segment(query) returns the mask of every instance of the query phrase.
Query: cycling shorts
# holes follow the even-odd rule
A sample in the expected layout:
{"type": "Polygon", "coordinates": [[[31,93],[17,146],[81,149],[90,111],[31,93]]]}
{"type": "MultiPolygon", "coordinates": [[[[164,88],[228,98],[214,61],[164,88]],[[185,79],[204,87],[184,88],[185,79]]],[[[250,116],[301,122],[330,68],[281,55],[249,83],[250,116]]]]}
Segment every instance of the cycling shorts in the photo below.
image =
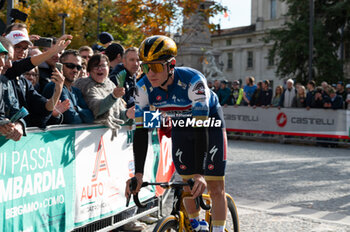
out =
{"type": "MultiPolygon", "coordinates": [[[[194,174],[196,158],[194,152],[194,132],[193,128],[172,128],[172,156],[175,167],[178,172],[182,178],[187,179],[191,178],[194,174]]],[[[205,166],[204,171],[204,175],[206,180],[223,180],[225,175],[226,160],[227,142],[226,131],[224,126],[220,128],[210,127],[209,129],[208,127],[209,141],[208,153],[204,159],[205,166]]]]}

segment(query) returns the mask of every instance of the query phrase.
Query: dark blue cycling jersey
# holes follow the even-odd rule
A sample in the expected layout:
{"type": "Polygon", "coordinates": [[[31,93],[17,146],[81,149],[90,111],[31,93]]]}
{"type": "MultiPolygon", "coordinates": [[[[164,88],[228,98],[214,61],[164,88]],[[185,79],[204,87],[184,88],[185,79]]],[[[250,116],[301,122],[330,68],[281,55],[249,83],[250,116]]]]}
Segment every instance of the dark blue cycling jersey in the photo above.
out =
{"type": "Polygon", "coordinates": [[[215,93],[210,90],[207,86],[206,80],[202,73],[191,68],[185,67],[176,67],[174,73],[174,80],[173,84],[169,85],[167,91],[160,88],[153,88],[151,84],[146,76],[137,82],[137,89],[135,95],[135,109],[136,127],[142,127],[144,111],[154,110],[158,109],[172,115],[180,114],[182,115],[186,114],[196,119],[205,120],[216,114],[220,106],[218,99],[215,93]]]}

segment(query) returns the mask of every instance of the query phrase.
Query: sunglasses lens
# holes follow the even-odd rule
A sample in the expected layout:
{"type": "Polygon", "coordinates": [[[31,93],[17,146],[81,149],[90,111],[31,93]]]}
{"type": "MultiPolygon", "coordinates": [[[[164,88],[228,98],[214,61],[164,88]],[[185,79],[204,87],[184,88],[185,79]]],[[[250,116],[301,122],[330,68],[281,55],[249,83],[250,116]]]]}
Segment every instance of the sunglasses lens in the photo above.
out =
{"type": "Polygon", "coordinates": [[[155,64],[150,64],[151,68],[152,71],[156,73],[159,73],[163,71],[163,66],[164,68],[163,64],[157,63],[153,63],[155,64]]]}
{"type": "Polygon", "coordinates": [[[82,68],[82,66],[80,65],[76,65],[72,63],[63,63],[70,69],[78,68],[77,69],[79,72],[82,68]]]}
{"type": "Polygon", "coordinates": [[[149,65],[147,64],[143,64],[145,63],[141,64],[141,68],[143,72],[143,73],[147,74],[149,71],[149,65]]]}
{"type": "Polygon", "coordinates": [[[164,68],[164,64],[160,63],[144,63],[146,64],[141,64],[141,67],[144,73],[146,74],[151,70],[156,73],[158,73],[163,72],[164,68]]]}
{"type": "Polygon", "coordinates": [[[82,68],[82,66],[78,65],[76,66],[78,71],[80,71],[82,68]]]}

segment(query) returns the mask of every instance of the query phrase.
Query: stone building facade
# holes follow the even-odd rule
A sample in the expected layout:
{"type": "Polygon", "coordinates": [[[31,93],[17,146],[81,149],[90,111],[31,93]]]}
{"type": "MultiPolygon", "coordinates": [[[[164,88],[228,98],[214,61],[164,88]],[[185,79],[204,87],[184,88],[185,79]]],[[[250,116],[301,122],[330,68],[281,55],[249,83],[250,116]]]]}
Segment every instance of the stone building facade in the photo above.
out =
{"type": "Polygon", "coordinates": [[[213,49],[220,52],[219,63],[223,63],[223,72],[229,81],[237,80],[244,81],[245,77],[250,76],[254,76],[257,81],[266,79],[272,81],[274,86],[279,85],[283,85],[284,81],[279,79],[275,74],[276,68],[274,60],[269,60],[267,57],[272,45],[266,44],[261,39],[266,36],[267,31],[273,28],[279,28],[285,23],[286,19],[285,15],[288,9],[286,3],[278,0],[252,0],[251,13],[251,25],[248,26],[225,29],[215,32],[211,37],[212,45],[213,49]]]}

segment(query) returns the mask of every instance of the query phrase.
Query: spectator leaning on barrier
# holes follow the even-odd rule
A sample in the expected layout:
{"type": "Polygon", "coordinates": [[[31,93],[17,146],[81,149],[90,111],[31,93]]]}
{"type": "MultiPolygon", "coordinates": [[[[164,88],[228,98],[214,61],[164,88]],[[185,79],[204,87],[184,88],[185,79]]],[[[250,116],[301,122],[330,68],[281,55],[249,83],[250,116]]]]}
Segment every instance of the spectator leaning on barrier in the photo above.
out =
{"type": "MultiPolygon", "coordinates": [[[[65,78],[64,80],[64,84],[60,98],[61,102],[69,106],[68,109],[63,112],[63,123],[68,124],[72,124],[91,123],[94,121],[94,117],[91,111],[88,107],[86,103],[80,90],[76,87],[72,86],[74,81],[78,78],[80,70],[82,69],[81,62],[81,58],[77,50],[67,50],[60,56],[60,61],[63,65],[62,73],[65,78]]],[[[51,82],[44,87],[43,94],[45,97],[49,98],[53,95],[55,87],[55,83],[51,82]]]]}
{"type": "Polygon", "coordinates": [[[279,86],[277,86],[275,90],[275,94],[273,98],[272,97],[271,106],[274,107],[278,107],[279,105],[280,99],[283,92],[283,88],[280,84],[279,86]]]}
{"type": "MultiPolygon", "coordinates": [[[[11,139],[15,141],[19,141],[24,134],[25,136],[25,127],[26,125],[23,119],[21,119],[15,123],[11,123],[8,119],[19,110],[19,105],[15,98],[13,88],[12,90],[12,85],[8,85],[8,83],[5,77],[1,75],[0,80],[0,136],[4,136],[8,139],[11,139]],[[6,112],[5,101],[12,99],[12,103],[9,107],[8,112],[6,112]],[[5,81],[2,79],[5,78],[5,81]]],[[[0,41],[0,73],[5,65],[11,65],[9,58],[8,52],[2,44],[0,41]]],[[[12,46],[9,50],[13,50],[12,46]]],[[[13,51],[10,52],[13,54],[13,51]]]]}
{"type": "Polygon", "coordinates": [[[338,109],[343,109],[343,99],[341,95],[337,95],[336,92],[337,91],[333,88],[330,88],[329,91],[329,97],[325,97],[324,102],[324,108],[330,108],[335,110],[338,109]]]}
{"type": "MultiPolygon", "coordinates": [[[[29,115],[24,118],[28,126],[36,126],[42,128],[46,126],[46,122],[50,117],[53,110],[59,99],[62,90],[64,79],[63,75],[60,74],[56,68],[55,72],[52,75],[52,81],[56,83],[55,93],[51,99],[47,99],[38,93],[34,88],[31,82],[19,75],[34,68],[36,64],[40,64],[42,61],[63,50],[70,44],[72,36],[68,35],[64,35],[59,40],[56,45],[46,52],[40,55],[16,61],[11,65],[6,65],[2,71],[10,81],[15,90],[16,96],[20,107],[24,107],[29,111],[29,115]]],[[[9,57],[10,62],[13,58],[13,50],[9,50],[9,47],[13,47],[9,41],[2,37],[0,40],[8,43],[3,43],[9,52],[9,57]]],[[[20,37],[14,39],[27,39],[22,36],[17,36],[20,37]]]]}
{"type": "Polygon", "coordinates": [[[262,98],[261,99],[262,87],[262,81],[260,81],[257,83],[257,87],[254,92],[252,96],[250,101],[250,105],[254,107],[261,106],[261,102],[262,98]]]}
{"type": "Polygon", "coordinates": [[[304,86],[300,85],[297,92],[297,95],[293,98],[292,107],[299,108],[305,108],[306,106],[306,90],[304,86]]]}
{"type": "Polygon", "coordinates": [[[272,89],[268,86],[270,86],[270,82],[268,80],[264,80],[262,83],[261,100],[261,106],[264,107],[269,107],[271,104],[272,98],[272,94],[273,96],[272,89]]]}
{"type": "Polygon", "coordinates": [[[236,81],[233,81],[233,88],[231,94],[231,100],[233,105],[235,106],[239,106],[241,104],[243,97],[243,90],[244,89],[240,88],[240,84],[238,80],[234,80],[236,81]]]}
{"type": "Polygon", "coordinates": [[[312,102],[310,106],[310,108],[324,108],[324,97],[326,97],[328,96],[323,94],[324,91],[322,87],[317,87],[315,90],[315,94],[312,100],[312,102]]]}
{"type": "Polygon", "coordinates": [[[230,89],[227,86],[228,83],[227,80],[222,80],[220,84],[220,88],[217,93],[216,93],[219,99],[220,105],[227,107],[225,106],[229,105],[233,105],[229,102],[230,98],[230,93],[231,93],[230,89]]]}
{"type": "Polygon", "coordinates": [[[280,103],[279,102],[279,107],[282,107],[287,108],[292,107],[292,103],[293,99],[297,94],[297,92],[293,85],[294,85],[294,81],[292,79],[288,79],[286,83],[287,87],[287,89],[285,89],[281,96],[280,103]]]}
{"type": "Polygon", "coordinates": [[[258,87],[254,84],[255,78],[251,76],[252,77],[246,77],[245,82],[246,80],[246,84],[243,89],[244,90],[243,94],[244,104],[245,106],[249,105],[249,106],[251,105],[250,102],[251,99],[253,94],[257,88],[258,87]]]}
{"type": "Polygon", "coordinates": [[[220,89],[220,81],[216,80],[214,82],[213,90],[212,88],[213,92],[215,92],[217,95],[217,93],[220,89]]]}
{"type": "Polygon", "coordinates": [[[101,123],[113,129],[117,129],[121,128],[120,124],[129,119],[134,119],[135,115],[135,108],[133,107],[127,110],[125,108],[125,103],[121,97],[125,94],[125,89],[121,87],[116,87],[114,83],[108,78],[109,66],[109,61],[107,56],[103,54],[96,54],[89,60],[87,70],[91,75],[87,78],[81,78],[76,81],[75,86],[80,89],[88,106],[93,112],[96,123],[101,123]]]}
{"type": "Polygon", "coordinates": [[[344,82],[340,81],[339,81],[336,86],[336,94],[342,96],[343,101],[345,101],[347,94],[347,92],[345,90],[344,82]]]}
{"type": "Polygon", "coordinates": [[[125,88],[125,93],[123,97],[124,100],[127,104],[127,109],[134,106],[135,105],[134,94],[135,90],[136,76],[138,71],[140,67],[140,62],[138,54],[138,48],[134,47],[129,47],[125,52],[123,56],[123,62],[121,66],[119,67],[123,68],[118,72],[113,73],[115,74],[109,76],[110,79],[116,86],[125,88]]]}
{"type": "Polygon", "coordinates": [[[346,86],[347,96],[345,102],[346,109],[350,110],[350,84],[347,84],[346,86]]]}
{"type": "Polygon", "coordinates": [[[308,82],[307,87],[308,91],[306,95],[306,109],[309,110],[311,106],[312,102],[313,99],[316,92],[315,88],[316,86],[316,85],[315,81],[312,80],[308,82]]]}

